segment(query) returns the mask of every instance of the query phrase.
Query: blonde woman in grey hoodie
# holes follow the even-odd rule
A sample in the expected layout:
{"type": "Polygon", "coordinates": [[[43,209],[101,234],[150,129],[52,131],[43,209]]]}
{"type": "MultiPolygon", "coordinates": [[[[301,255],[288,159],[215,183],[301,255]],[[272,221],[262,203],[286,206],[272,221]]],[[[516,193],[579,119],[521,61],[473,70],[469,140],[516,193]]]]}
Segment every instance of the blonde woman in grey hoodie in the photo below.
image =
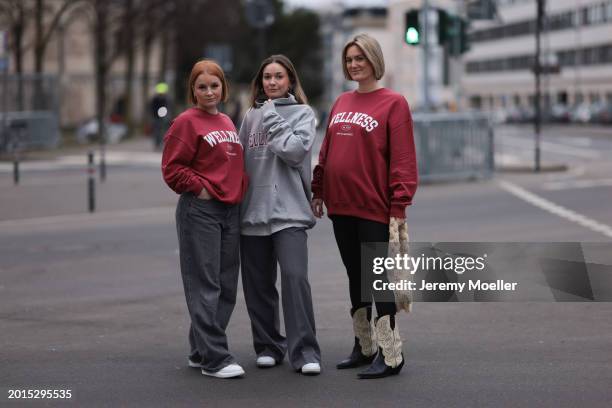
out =
{"type": "Polygon", "coordinates": [[[311,195],[311,150],[315,137],[315,115],[309,106],[293,64],[284,55],[273,55],[263,61],[251,85],[251,108],[247,111],[239,133],[244,150],[245,168],[250,180],[245,198],[241,205],[241,258],[243,289],[251,323],[257,366],[263,368],[275,366],[283,361],[286,352],[293,369],[307,375],[320,374],[320,349],[317,341],[310,286],[308,281],[307,236],[306,230],[314,226],[315,219],[309,204],[311,195]],[[280,333],[279,314],[279,296],[276,289],[277,263],[281,272],[281,291],[286,337],[280,333]]]}

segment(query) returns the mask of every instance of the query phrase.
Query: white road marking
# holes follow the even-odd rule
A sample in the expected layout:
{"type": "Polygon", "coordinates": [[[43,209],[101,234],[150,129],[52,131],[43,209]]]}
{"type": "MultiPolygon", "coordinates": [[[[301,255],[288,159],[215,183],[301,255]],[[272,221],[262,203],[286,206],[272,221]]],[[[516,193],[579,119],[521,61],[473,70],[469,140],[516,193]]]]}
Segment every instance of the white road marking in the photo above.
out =
{"type": "Polygon", "coordinates": [[[91,222],[108,222],[112,221],[127,222],[132,221],[138,218],[155,217],[161,217],[173,215],[174,206],[167,206],[163,207],[156,207],[98,212],[92,214],[88,213],[81,213],[50,216],[29,218],[17,219],[0,220],[0,232],[7,228],[16,227],[56,226],[61,225],[72,224],[76,225],[91,222]]]}
{"type": "Polygon", "coordinates": [[[563,181],[570,179],[575,179],[585,174],[587,172],[583,166],[573,165],[565,174],[551,174],[546,176],[546,179],[552,182],[563,181]]]}
{"type": "Polygon", "coordinates": [[[563,137],[562,137],[558,139],[564,143],[575,146],[588,147],[592,146],[592,140],[587,138],[564,137],[563,137]]]}
{"type": "MultiPolygon", "coordinates": [[[[569,156],[574,156],[587,159],[600,159],[603,157],[600,151],[570,146],[546,141],[541,141],[541,150],[569,156]]],[[[514,148],[529,149],[533,149],[533,141],[525,139],[513,137],[511,138],[507,137],[503,137],[499,139],[502,146],[506,146],[514,148]]]]}
{"type": "MultiPolygon", "coordinates": [[[[20,161],[20,170],[27,171],[37,170],[39,171],[69,169],[81,169],[85,170],[87,167],[87,157],[84,155],[71,155],[61,156],[52,160],[20,161]]],[[[134,165],[159,168],[161,165],[161,154],[154,152],[107,152],[105,156],[106,165],[134,165]]],[[[13,172],[13,166],[12,162],[0,163],[0,172],[13,172]]],[[[94,164],[99,165],[99,155],[96,155],[94,164]]]]}
{"type": "Polygon", "coordinates": [[[514,166],[524,164],[526,161],[522,159],[515,155],[501,153],[496,153],[494,156],[495,163],[497,167],[510,166],[514,166]]]}
{"type": "Polygon", "coordinates": [[[555,181],[544,183],[542,187],[546,190],[552,191],[570,189],[589,188],[593,187],[608,186],[612,186],[612,179],[592,179],[590,180],[575,180],[555,181]]]}
{"type": "Polygon", "coordinates": [[[528,191],[513,183],[504,181],[497,182],[501,188],[521,199],[535,206],[569,221],[576,223],[591,230],[602,234],[612,239],[612,227],[587,217],[581,214],[566,208],[528,191]]]}

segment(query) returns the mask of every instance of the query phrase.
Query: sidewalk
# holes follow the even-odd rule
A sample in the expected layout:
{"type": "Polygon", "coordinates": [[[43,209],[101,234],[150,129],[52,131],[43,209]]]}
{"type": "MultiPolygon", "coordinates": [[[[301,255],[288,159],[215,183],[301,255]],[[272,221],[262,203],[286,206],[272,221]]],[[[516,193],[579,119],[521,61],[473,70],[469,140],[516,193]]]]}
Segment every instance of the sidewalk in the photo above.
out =
{"type": "MultiPolygon", "coordinates": [[[[100,144],[87,144],[85,145],[73,145],[50,150],[42,150],[28,151],[20,153],[20,164],[27,168],[33,163],[48,163],[45,165],[38,164],[38,167],[47,168],[52,164],[63,165],[69,166],[79,164],[87,164],[87,153],[92,150],[97,163],[99,159],[100,151],[100,144]]],[[[126,156],[130,155],[134,160],[142,162],[151,162],[152,158],[161,157],[161,152],[155,152],[150,138],[146,136],[137,136],[119,143],[106,145],[106,160],[111,164],[116,164],[125,162],[129,162],[126,156]]],[[[13,155],[4,153],[0,155],[0,172],[5,171],[8,167],[12,172],[13,155]]]]}
{"type": "Polygon", "coordinates": [[[88,213],[88,191],[87,154],[89,149],[94,148],[95,160],[95,190],[96,212],[132,210],[174,206],[176,202],[176,194],[167,188],[162,179],[160,170],[161,152],[154,152],[150,139],[142,137],[107,146],[106,156],[107,172],[106,180],[101,183],[99,175],[99,146],[76,146],[64,149],[28,153],[27,159],[20,163],[20,180],[18,186],[13,183],[13,162],[0,162],[0,187],[3,191],[0,203],[0,220],[11,220],[88,213]]]}

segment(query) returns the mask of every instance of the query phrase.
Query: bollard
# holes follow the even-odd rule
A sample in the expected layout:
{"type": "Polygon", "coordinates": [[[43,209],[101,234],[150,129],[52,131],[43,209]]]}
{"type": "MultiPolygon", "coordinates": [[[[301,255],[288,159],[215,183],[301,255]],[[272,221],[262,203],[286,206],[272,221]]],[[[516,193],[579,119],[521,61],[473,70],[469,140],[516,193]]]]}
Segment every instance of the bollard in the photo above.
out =
{"type": "Polygon", "coordinates": [[[94,155],[93,151],[88,151],[88,166],[87,170],[88,176],[88,202],[89,212],[92,213],[95,211],[95,172],[94,155]]]}
{"type": "Polygon", "coordinates": [[[19,159],[15,154],[13,161],[13,171],[14,185],[18,185],[20,180],[19,165],[19,159]]]}
{"type": "Polygon", "coordinates": [[[100,180],[101,182],[105,182],[106,178],[106,166],[105,153],[105,149],[103,145],[100,150],[100,164],[99,162],[100,170],[100,180]]]}

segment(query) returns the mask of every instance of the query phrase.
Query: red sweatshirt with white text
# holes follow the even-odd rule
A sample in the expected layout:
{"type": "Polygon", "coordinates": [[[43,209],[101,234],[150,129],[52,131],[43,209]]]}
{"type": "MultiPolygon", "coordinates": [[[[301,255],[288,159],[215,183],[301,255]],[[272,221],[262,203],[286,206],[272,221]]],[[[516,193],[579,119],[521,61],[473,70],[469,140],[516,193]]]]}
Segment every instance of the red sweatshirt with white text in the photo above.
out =
{"type": "Polygon", "coordinates": [[[347,215],[389,224],[389,217],[405,217],[405,207],[411,203],[417,187],[418,176],[411,115],[408,104],[403,96],[386,88],[382,88],[368,93],[347,92],[339,96],[331,110],[326,133],[319,155],[319,162],[314,171],[312,184],[313,198],[323,198],[329,215],[347,215]]]}
{"type": "Polygon", "coordinates": [[[164,138],[164,148],[162,158],[162,172],[164,180],[171,189],[179,194],[190,192],[198,196],[204,187],[213,198],[227,204],[237,204],[242,200],[247,186],[247,179],[244,169],[243,150],[235,127],[229,117],[222,113],[213,115],[197,108],[190,108],[178,116],[173,122],[164,138]]]}

